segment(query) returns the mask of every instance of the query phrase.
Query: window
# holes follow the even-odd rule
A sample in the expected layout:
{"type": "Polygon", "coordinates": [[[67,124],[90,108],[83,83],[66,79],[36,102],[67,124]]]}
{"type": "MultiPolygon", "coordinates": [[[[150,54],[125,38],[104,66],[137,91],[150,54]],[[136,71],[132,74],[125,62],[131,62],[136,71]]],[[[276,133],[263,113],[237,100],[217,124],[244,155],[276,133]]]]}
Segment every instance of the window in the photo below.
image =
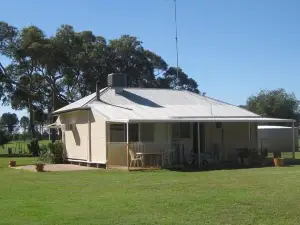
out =
{"type": "Polygon", "coordinates": [[[140,123],[141,133],[141,141],[148,142],[153,142],[154,140],[154,124],[150,123],[142,123],[141,125],[140,123]]]}
{"type": "Polygon", "coordinates": [[[179,138],[180,138],[180,126],[179,125],[181,124],[177,123],[173,123],[175,124],[172,124],[172,138],[176,139],[179,138]]]}
{"type": "Polygon", "coordinates": [[[65,124],[65,131],[72,131],[73,129],[73,125],[71,124],[65,124]]]}
{"type": "Polygon", "coordinates": [[[191,136],[191,128],[190,123],[180,123],[180,138],[190,138],[191,136]]]}
{"type": "Polygon", "coordinates": [[[182,139],[186,138],[190,138],[191,136],[191,128],[190,123],[176,123],[172,124],[172,138],[182,138],[182,139]]]}
{"type": "Polygon", "coordinates": [[[126,141],[125,134],[125,124],[110,124],[110,142],[124,142],[126,141]]]}
{"type": "Polygon", "coordinates": [[[139,125],[137,124],[129,124],[129,142],[138,142],[139,140],[139,125]]]}
{"type": "Polygon", "coordinates": [[[222,128],[222,123],[221,122],[217,122],[216,124],[216,128],[222,128]]]}

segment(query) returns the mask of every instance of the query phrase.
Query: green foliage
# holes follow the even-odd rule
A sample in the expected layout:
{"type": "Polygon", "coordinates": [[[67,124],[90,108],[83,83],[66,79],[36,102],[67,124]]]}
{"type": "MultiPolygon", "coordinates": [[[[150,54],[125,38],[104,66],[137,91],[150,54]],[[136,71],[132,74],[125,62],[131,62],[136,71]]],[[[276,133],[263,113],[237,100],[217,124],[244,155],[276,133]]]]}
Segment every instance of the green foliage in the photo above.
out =
{"type": "Polygon", "coordinates": [[[33,138],[27,145],[29,152],[34,156],[39,156],[40,152],[40,149],[39,144],[37,139],[33,138]]]}
{"type": "Polygon", "coordinates": [[[53,143],[49,143],[46,147],[46,145],[42,145],[41,148],[40,160],[43,162],[47,163],[51,163],[56,164],[63,163],[64,155],[64,145],[61,141],[57,141],[53,143]]]}
{"type": "Polygon", "coordinates": [[[283,118],[299,120],[300,113],[299,106],[299,102],[296,97],[294,93],[288,93],[283,89],[279,89],[275,90],[266,91],[266,90],[260,92],[256,95],[252,96],[248,98],[246,108],[251,111],[260,115],[268,117],[283,118]]]}
{"type": "Polygon", "coordinates": [[[9,135],[3,131],[0,130],[0,146],[2,146],[6,144],[10,141],[9,135]]]}
{"type": "Polygon", "coordinates": [[[103,37],[95,35],[92,31],[75,31],[71,25],[62,25],[53,36],[46,36],[42,30],[35,26],[28,26],[20,30],[4,22],[0,22],[0,53],[10,59],[10,64],[5,68],[1,68],[0,91],[0,98],[5,104],[10,104],[14,110],[29,109],[29,124],[24,120],[21,125],[24,130],[30,130],[35,138],[35,125],[37,121],[41,126],[46,119],[48,113],[83,97],[95,91],[95,82],[100,81],[100,88],[107,86],[107,75],[114,72],[120,72],[128,75],[128,86],[135,87],[139,86],[146,87],[184,89],[199,93],[197,82],[191,78],[179,68],[177,78],[177,68],[168,65],[161,56],[143,47],[143,42],[133,35],[123,35],[117,39],[107,40],[103,37]]]}
{"type": "Polygon", "coordinates": [[[24,117],[21,117],[20,121],[20,125],[23,130],[23,132],[27,132],[28,131],[29,123],[29,118],[26,116],[22,116],[24,117]]]}
{"type": "Polygon", "coordinates": [[[11,133],[12,133],[17,125],[18,125],[19,121],[17,115],[15,113],[11,113],[7,112],[9,113],[3,113],[0,119],[1,120],[0,122],[2,125],[2,126],[6,127],[8,132],[11,133]]]}

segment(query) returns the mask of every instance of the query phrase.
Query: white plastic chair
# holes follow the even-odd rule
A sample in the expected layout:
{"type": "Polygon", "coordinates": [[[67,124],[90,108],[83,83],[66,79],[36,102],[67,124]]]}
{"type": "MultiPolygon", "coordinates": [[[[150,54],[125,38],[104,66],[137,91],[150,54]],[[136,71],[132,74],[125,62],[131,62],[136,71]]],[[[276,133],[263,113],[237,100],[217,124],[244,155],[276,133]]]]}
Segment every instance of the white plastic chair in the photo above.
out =
{"type": "Polygon", "coordinates": [[[142,153],[141,155],[136,155],[131,148],[130,150],[129,148],[130,162],[130,167],[134,167],[133,166],[137,167],[138,163],[139,162],[140,162],[142,167],[143,167],[143,157],[142,153]]]}

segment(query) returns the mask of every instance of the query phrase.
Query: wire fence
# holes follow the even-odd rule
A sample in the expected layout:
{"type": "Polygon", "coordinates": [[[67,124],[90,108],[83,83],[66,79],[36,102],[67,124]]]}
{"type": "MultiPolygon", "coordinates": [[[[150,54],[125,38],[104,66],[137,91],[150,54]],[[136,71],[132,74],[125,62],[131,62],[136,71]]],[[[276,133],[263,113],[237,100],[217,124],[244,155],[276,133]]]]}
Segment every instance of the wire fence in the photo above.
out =
{"type": "MultiPolygon", "coordinates": [[[[31,140],[27,140],[23,141],[13,141],[1,146],[0,147],[0,156],[3,155],[26,155],[30,154],[29,149],[28,151],[28,146],[27,146],[30,141],[31,140]]],[[[40,141],[39,142],[40,146],[44,144],[48,144],[49,142],[49,140],[42,140],[40,141]]]]}

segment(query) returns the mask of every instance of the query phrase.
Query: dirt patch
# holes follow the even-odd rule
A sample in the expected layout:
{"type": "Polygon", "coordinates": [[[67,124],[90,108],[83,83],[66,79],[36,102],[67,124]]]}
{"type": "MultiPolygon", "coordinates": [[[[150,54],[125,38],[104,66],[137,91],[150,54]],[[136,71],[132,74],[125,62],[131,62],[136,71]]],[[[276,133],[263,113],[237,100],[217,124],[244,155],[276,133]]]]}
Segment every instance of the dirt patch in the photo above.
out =
{"type": "MultiPolygon", "coordinates": [[[[91,167],[83,166],[68,164],[46,164],[44,168],[44,171],[50,172],[65,171],[74,171],[91,170],[97,170],[97,168],[91,167]]],[[[27,166],[22,166],[12,167],[10,168],[18,169],[22,169],[35,172],[36,170],[35,165],[25,165],[27,166]]]]}

